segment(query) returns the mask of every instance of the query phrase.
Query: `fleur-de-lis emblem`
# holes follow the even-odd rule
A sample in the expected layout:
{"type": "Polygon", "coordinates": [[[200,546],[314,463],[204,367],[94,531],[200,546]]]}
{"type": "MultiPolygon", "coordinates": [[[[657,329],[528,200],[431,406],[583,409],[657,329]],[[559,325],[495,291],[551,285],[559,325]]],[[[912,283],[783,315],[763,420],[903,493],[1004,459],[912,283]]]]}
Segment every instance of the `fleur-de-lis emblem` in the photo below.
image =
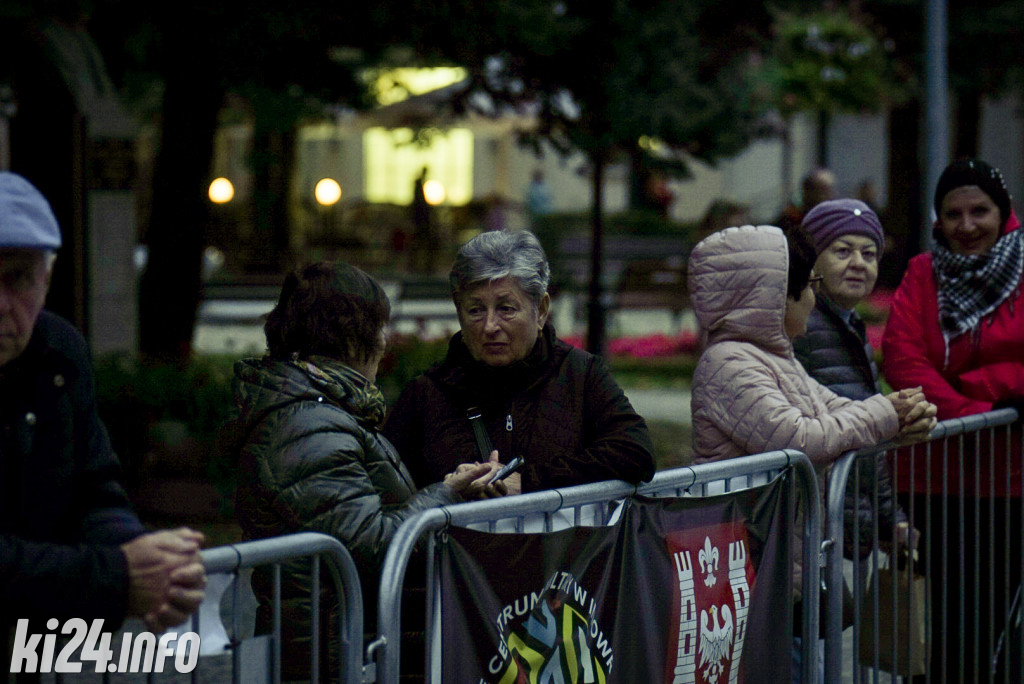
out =
{"type": "Polygon", "coordinates": [[[716,582],[716,578],[714,574],[718,569],[719,557],[719,550],[711,544],[710,537],[706,537],[703,549],[698,552],[698,560],[702,573],[706,574],[704,581],[705,585],[709,587],[713,586],[716,582]]]}

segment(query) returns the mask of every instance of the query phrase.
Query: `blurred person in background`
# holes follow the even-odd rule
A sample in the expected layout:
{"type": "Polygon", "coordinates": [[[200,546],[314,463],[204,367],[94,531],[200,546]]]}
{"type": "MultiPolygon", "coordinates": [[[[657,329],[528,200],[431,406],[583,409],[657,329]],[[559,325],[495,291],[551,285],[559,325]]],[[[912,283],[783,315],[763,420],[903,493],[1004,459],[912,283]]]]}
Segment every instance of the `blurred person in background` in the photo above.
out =
{"type": "Polygon", "coordinates": [[[527,208],[532,228],[536,230],[538,221],[543,217],[551,213],[553,208],[553,201],[552,194],[541,169],[534,169],[526,194],[527,208]]]}
{"type": "MultiPolygon", "coordinates": [[[[265,326],[268,355],[236,362],[234,390],[239,417],[229,425],[228,434],[238,452],[240,475],[236,509],[246,539],[257,539],[304,531],[325,533],[339,539],[352,555],[361,577],[367,630],[374,630],[379,574],[389,542],[402,523],[414,513],[483,495],[498,496],[505,494],[504,483],[487,484],[490,475],[498,469],[496,454],[490,462],[473,462],[473,454],[419,491],[391,443],[378,431],[385,414],[384,397],[374,383],[385,348],[390,305],[383,288],[362,271],[342,262],[314,263],[286,276],[278,303],[268,315],[265,326]]],[[[306,560],[286,564],[282,585],[282,618],[285,631],[284,678],[308,679],[310,658],[310,565],[306,560]]],[[[258,630],[268,630],[272,624],[272,581],[268,573],[256,572],[253,583],[260,605],[257,615],[258,630]]],[[[338,638],[336,617],[324,619],[320,654],[332,653],[338,638]]],[[[338,663],[329,661],[324,676],[337,676],[338,663]]],[[[337,601],[323,599],[332,616],[337,601]]]]}
{"type": "Polygon", "coordinates": [[[650,480],[655,470],[652,445],[645,421],[635,411],[601,359],[559,340],[550,322],[549,265],[537,237],[526,231],[485,231],[461,247],[448,280],[462,330],[452,337],[445,360],[411,382],[400,396],[385,425],[385,434],[394,442],[418,484],[432,481],[462,461],[478,459],[493,446],[504,463],[521,456],[526,463],[507,480],[510,494],[612,479],[636,482],[650,480]]]}
{"type": "MultiPolygon", "coordinates": [[[[883,396],[879,394],[857,401],[841,397],[812,379],[795,358],[792,341],[806,332],[807,322],[815,303],[815,291],[821,278],[811,272],[817,256],[806,233],[799,226],[787,235],[775,226],[741,226],[721,230],[696,245],[690,255],[688,279],[694,311],[708,342],[694,373],[691,404],[695,459],[701,463],[784,449],[796,449],[806,454],[823,480],[831,464],[844,452],[898,437],[908,440],[922,439],[935,424],[935,407],[928,403],[918,388],[883,396]]],[[[794,613],[793,679],[800,682],[802,614],[798,604],[794,613]]],[[[794,545],[794,601],[801,600],[800,569],[800,543],[794,545]]],[[[820,653],[818,669],[824,676],[820,653]]]]}
{"type": "Polygon", "coordinates": [[[819,167],[813,170],[804,177],[801,183],[801,202],[799,206],[793,203],[788,204],[777,219],[775,225],[788,232],[801,224],[805,215],[815,206],[820,203],[835,198],[835,174],[828,169],[819,167]]]}
{"type": "Polygon", "coordinates": [[[0,655],[9,666],[8,635],[20,618],[32,619],[27,633],[42,633],[48,618],[104,619],[104,631],[115,631],[125,617],[141,617],[149,629],[158,632],[182,623],[196,610],[204,597],[205,575],[199,552],[203,534],[186,528],[146,534],[120,482],[120,465],[97,413],[92,363],[85,339],[68,321],[43,309],[62,235],[49,203],[33,185],[17,174],[0,170],[0,655]]]}
{"type": "Polygon", "coordinates": [[[429,171],[427,167],[423,167],[419,175],[414,179],[411,205],[412,227],[412,232],[409,243],[409,268],[416,273],[432,273],[434,269],[434,255],[437,250],[433,211],[427,199],[425,191],[429,171]]]}
{"type": "Polygon", "coordinates": [[[717,199],[711,203],[699,223],[695,241],[699,242],[710,235],[724,228],[745,225],[751,223],[748,206],[744,204],[725,199],[717,199]]]}
{"type": "Polygon", "coordinates": [[[648,174],[643,187],[643,192],[645,204],[656,211],[663,218],[667,220],[670,216],[671,208],[675,198],[665,173],[659,170],[652,170],[648,174]]]}
{"type": "MultiPolygon", "coordinates": [[[[883,338],[883,371],[892,387],[922,386],[943,420],[981,413],[1005,406],[1024,408],[1024,238],[1001,172],[981,160],[964,158],[948,165],[938,180],[934,197],[933,249],[912,258],[893,299],[883,338]]],[[[1006,605],[1019,584],[1021,557],[1021,451],[1018,431],[1010,447],[1000,437],[992,454],[987,443],[951,449],[947,457],[917,464],[914,482],[909,482],[909,461],[897,460],[896,482],[916,494],[915,509],[931,512],[925,536],[933,530],[930,573],[947,580],[933,582],[935,608],[947,606],[946,643],[933,645],[933,675],[940,676],[945,665],[947,681],[958,681],[963,666],[966,681],[974,681],[978,671],[986,678],[989,658],[1003,626],[1006,605]],[[974,562],[976,558],[998,569],[993,583],[975,576],[974,562]],[[1002,569],[1008,557],[1011,574],[1009,585],[1002,569]],[[983,589],[977,598],[963,590],[976,587],[983,589]],[[959,618],[965,616],[965,632],[961,642],[959,618]],[[994,633],[988,633],[989,618],[995,621],[994,633]],[[960,558],[965,559],[964,575],[960,575],[960,558]],[[1007,448],[1015,455],[1006,460],[1007,448]]]]}

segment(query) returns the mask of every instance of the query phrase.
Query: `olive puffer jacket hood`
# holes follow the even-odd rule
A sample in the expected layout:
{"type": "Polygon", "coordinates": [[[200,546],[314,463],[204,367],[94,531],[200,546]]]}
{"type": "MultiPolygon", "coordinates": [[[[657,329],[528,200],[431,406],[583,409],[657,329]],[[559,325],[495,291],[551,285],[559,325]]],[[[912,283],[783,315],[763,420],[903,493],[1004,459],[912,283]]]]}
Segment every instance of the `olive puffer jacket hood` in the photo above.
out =
{"type": "Polygon", "coordinates": [[[346,545],[360,569],[375,572],[382,562],[388,542],[405,518],[418,510],[462,500],[444,485],[432,485],[419,493],[393,446],[373,427],[361,423],[361,417],[332,399],[333,392],[323,391],[300,367],[284,361],[248,360],[236,364],[235,395],[240,412],[241,482],[238,495],[239,513],[243,529],[249,537],[262,537],[300,531],[317,531],[332,535],[346,545]]]}
{"type": "MultiPolygon", "coordinates": [[[[262,538],[304,531],[322,532],[340,540],[350,552],[361,576],[366,628],[374,629],[379,572],[390,541],[405,519],[421,510],[462,501],[461,497],[444,484],[437,483],[418,491],[394,448],[376,429],[371,415],[361,415],[353,398],[362,388],[327,385],[324,376],[293,362],[268,359],[249,359],[235,363],[235,399],[240,415],[228,431],[239,456],[238,517],[246,539],[262,538]]],[[[308,679],[310,563],[303,560],[286,563],[282,584],[282,614],[290,649],[284,665],[285,679],[308,679]]],[[[261,602],[257,626],[268,627],[272,584],[267,573],[256,572],[253,577],[253,588],[261,602]]],[[[336,620],[328,619],[321,635],[327,647],[336,636],[336,620]]],[[[324,588],[324,606],[332,606],[330,586],[324,588]]]]}

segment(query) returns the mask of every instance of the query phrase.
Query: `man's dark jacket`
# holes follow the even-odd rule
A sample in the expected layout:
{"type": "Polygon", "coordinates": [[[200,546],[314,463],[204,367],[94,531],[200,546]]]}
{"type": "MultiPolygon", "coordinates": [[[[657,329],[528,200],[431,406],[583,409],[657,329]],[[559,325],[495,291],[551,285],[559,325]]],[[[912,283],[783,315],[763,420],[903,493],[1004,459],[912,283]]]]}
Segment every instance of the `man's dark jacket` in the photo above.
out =
{"type": "Polygon", "coordinates": [[[104,618],[106,629],[115,630],[126,613],[128,590],[127,563],[118,546],[144,532],[119,482],[120,466],[96,411],[94,379],[85,341],[69,322],[45,310],[39,317],[28,346],[20,356],[0,368],[0,624],[0,632],[18,618],[104,618]]]}
{"type": "MultiPolygon", "coordinates": [[[[815,307],[808,320],[806,333],[794,341],[794,349],[797,359],[814,379],[837,394],[855,400],[862,400],[879,393],[878,371],[863,323],[856,315],[848,322],[841,309],[827,296],[818,293],[815,307]]],[[[861,494],[856,493],[856,471],[850,473],[844,515],[845,528],[844,551],[847,557],[853,557],[853,514],[857,511],[861,541],[858,556],[863,558],[869,550],[869,542],[874,530],[872,515],[876,478],[879,516],[879,535],[881,539],[891,540],[893,522],[905,522],[908,518],[895,502],[889,468],[880,454],[877,458],[863,458],[858,461],[861,494]]]]}
{"type": "Polygon", "coordinates": [[[461,463],[482,460],[466,410],[473,407],[479,409],[490,440],[504,463],[519,455],[525,458],[525,466],[521,469],[523,492],[614,479],[636,482],[650,480],[655,470],[652,445],[645,421],[635,411],[601,359],[558,340],[551,325],[547,325],[527,358],[508,367],[491,367],[473,360],[458,333],[453,337],[445,360],[408,384],[385,423],[384,432],[397,449],[419,486],[438,481],[461,463]]]}

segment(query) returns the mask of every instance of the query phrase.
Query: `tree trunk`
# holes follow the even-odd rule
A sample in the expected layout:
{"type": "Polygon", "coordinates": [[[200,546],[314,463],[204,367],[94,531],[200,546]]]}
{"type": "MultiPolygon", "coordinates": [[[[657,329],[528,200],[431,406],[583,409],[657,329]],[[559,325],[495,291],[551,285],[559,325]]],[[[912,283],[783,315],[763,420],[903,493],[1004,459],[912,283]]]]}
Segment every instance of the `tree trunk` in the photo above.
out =
{"type": "Polygon", "coordinates": [[[823,110],[818,112],[817,131],[817,165],[822,168],[829,168],[829,142],[828,138],[831,116],[827,111],[823,110]]]}
{"type": "Polygon", "coordinates": [[[953,159],[968,157],[976,158],[978,156],[979,146],[982,94],[974,88],[957,93],[955,103],[955,136],[952,155],[953,159]]]}
{"type": "Polygon", "coordinates": [[[266,273],[278,273],[290,263],[289,219],[287,210],[289,177],[293,166],[295,147],[295,136],[293,131],[285,132],[263,129],[256,132],[254,143],[257,159],[254,165],[254,197],[256,209],[255,233],[249,246],[250,252],[249,267],[254,271],[266,273]]]}
{"type": "Polygon", "coordinates": [[[888,236],[892,238],[893,251],[881,261],[879,284],[894,288],[898,284],[909,258],[917,253],[924,222],[921,209],[922,203],[920,156],[920,103],[914,100],[891,110],[889,117],[888,146],[889,151],[888,190],[888,201],[882,216],[883,225],[888,236]]]}
{"type": "Polygon", "coordinates": [[[143,359],[152,362],[185,362],[189,357],[202,285],[201,271],[208,219],[207,185],[218,113],[224,93],[215,82],[204,81],[202,75],[210,70],[200,51],[185,51],[175,58],[167,74],[160,145],[155,161],[151,218],[147,232],[148,262],[141,279],[139,303],[140,327],[140,351],[143,359]]]}
{"type": "Polygon", "coordinates": [[[605,350],[605,308],[602,282],[603,258],[603,180],[605,168],[605,155],[603,151],[595,151],[591,155],[593,189],[591,259],[589,290],[588,311],[587,351],[596,355],[603,355],[605,350]]]}
{"type": "Polygon", "coordinates": [[[787,115],[783,119],[783,125],[781,131],[781,143],[782,147],[781,151],[782,175],[782,208],[785,209],[789,203],[793,201],[794,193],[792,178],[793,176],[793,160],[791,130],[791,117],[787,115]]]}
{"type": "Polygon", "coordinates": [[[633,210],[646,208],[647,204],[644,189],[646,186],[648,172],[645,168],[642,150],[635,147],[630,150],[630,173],[629,196],[629,208],[633,210]]]}

